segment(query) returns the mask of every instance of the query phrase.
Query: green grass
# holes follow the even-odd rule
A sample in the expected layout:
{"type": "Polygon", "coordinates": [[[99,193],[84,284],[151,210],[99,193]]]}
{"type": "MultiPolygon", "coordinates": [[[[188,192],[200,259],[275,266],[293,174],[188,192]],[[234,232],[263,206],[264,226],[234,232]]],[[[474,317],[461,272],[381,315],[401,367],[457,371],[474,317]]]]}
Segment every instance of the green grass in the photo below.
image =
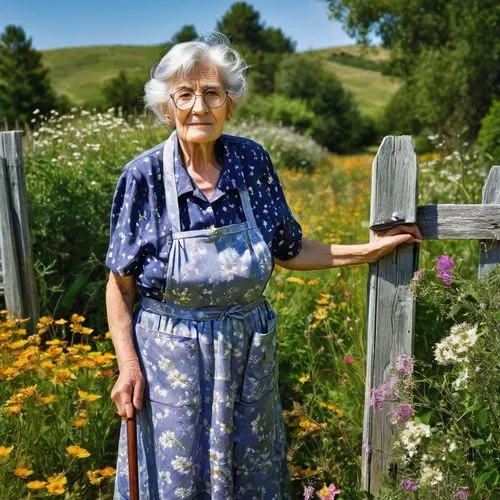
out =
{"type": "MultiPolygon", "coordinates": [[[[68,96],[75,104],[80,105],[86,102],[94,102],[100,99],[102,86],[106,81],[118,75],[121,69],[133,75],[147,79],[151,68],[159,59],[163,53],[162,45],[142,46],[114,45],[56,49],[42,52],[44,63],[50,71],[50,76],[57,94],[68,96]]],[[[379,48],[365,49],[355,45],[330,48],[305,52],[323,61],[326,67],[335,73],[348,90],[352,93],[363,114],[374,116],[380,112],[400,86],[398,81],[375,71],[353,66],[352,61],[334,62],[331,57],[350,56],[356,60],[359,66],[363,60],[379,63],[388,59],[389,55],[388,51],[379,48]]]]}
{"type": "Polygon", "coordinates": [[[162,55],[161,45],[142,46],[112,45],[114,46],[97,46],[56,49],[42,52],[44,63],[50,71],[50,76],[57,94],[67,96],[76,104],[82,104],[87,101],[95,101],[101,97],[101,87],[108,80],[118,75],[121,70],[147,79],[151,68],[162,55]]]}

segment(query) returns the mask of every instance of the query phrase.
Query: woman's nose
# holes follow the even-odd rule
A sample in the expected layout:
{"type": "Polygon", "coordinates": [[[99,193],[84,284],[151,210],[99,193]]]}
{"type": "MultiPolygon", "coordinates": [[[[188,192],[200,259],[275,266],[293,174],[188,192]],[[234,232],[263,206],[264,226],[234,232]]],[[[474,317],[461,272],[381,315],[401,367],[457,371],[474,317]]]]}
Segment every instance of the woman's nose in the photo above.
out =
{"type": "Polygon", "coordinates": [[[203,96],[198,94],[195,94],[195,100],[193,105],[192,112],[199,113],[204,113],[208,111],[208,107],[205,102],[203,96]]]}

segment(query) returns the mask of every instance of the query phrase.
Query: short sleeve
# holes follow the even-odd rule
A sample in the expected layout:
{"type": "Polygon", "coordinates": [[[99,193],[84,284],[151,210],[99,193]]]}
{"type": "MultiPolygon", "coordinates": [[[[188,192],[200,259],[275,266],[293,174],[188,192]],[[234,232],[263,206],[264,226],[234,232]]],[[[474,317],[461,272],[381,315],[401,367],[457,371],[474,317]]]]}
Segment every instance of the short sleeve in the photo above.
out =
{"type": "Polygon", "coordinates": [[[110,239],[106,259],[106,266],[115,273],[121,276],[138,275],[141,263],[142,243],[141,235],[145,219],[145,203],[146,195],[141,187],[141,183],[136,171],[126,167],[123,171],[118,181],[112,204],[110,224],[110,239]]]}
{"type": "Polygon", "coordinates": [[[275,208],[276,220],[276,224],[272,242],[273,256],[278,259],[283,261],[288,260],[298,255],[302,246],[302,227],[295,218],[286,200],[280,180],[269,154],[265,150],[264,155],[266,161],[267,173],[268,177],[267,181],[271,188],[271,193],[275,208]]]}

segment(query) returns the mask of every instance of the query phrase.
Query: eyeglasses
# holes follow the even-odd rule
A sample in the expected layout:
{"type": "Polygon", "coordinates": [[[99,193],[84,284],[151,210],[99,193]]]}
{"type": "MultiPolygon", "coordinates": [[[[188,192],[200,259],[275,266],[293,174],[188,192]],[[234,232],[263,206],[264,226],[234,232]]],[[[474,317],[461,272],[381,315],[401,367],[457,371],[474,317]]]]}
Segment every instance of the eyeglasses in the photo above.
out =
{"type": "Polygon", "coordinates": [[[188,110],[193,107],[197,96],[201,96],[209,109],[215,109],[224,105],[228,97],[228,91],[224,90],[208,89],[200,94],[197,94],[191,90],[181,89],[170,95],[176,107],[180,110],[188,110]]]}

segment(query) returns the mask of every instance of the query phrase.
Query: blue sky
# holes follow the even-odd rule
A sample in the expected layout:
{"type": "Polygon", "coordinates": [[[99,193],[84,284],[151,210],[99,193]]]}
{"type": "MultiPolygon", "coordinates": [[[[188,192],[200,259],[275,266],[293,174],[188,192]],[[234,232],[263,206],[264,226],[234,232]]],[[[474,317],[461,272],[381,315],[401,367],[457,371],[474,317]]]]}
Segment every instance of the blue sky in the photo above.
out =
{"type": "MultiPolygon", "coordinates": [[[[65,47],[118,44],[149,45],[167,41],[183,24],[194,24],[199,34],[213,30],[217,22],[235,0],[162,0],[91,0],[87,1],[55,0],[24,0],[16,1],[2,0],[0,6],[0,31],[8,24],[20,25],[32,39],[34,47],[39,50],[65,47]]],[[[268,26],[279,27],[296,42],[298,51],[355,43],[343,31],[339,23],[328,20],[325,1],[321,0],[247,0],[261,15],[261,19],[268,26]]]]}

